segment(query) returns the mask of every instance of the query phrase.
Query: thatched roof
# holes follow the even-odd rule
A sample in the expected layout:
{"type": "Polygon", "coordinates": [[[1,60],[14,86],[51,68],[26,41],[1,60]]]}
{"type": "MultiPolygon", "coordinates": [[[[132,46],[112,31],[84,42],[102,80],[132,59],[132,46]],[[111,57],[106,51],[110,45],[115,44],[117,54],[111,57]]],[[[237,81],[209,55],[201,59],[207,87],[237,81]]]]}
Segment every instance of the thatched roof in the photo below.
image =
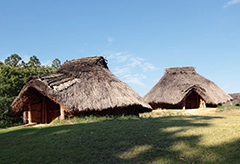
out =
{"type": "Polygon", "coordinates": [[[233,94],[228,94],[232,97],[232,101],[231,101],[225,104],[229,104],[239,106],[240,104],[240,93],[235,93],[233,94]]]}
{"type": "Polygon", "coordinates": [[[196,92],[205,100],[207,104],[217,105],[227,101],[231,99],[232,98],[223,91],[214,83],[200,75],[195,71],[194,67],[175,67],[173,68],[167,68],[164,75],[152,89],[144,96],[144,100],[149,103],[160,103],[173,104],[173,105],[177,104],[182,101],[189,92],[190,91],[194,90],[196,92]]]}
{"type": "Polygon", "coordinates": [[[27,82],[11,105],[9,115],[15,115],[19,113],[28,102],[33,101],[34,97],[35,96],[40,93],[45,96],[59,104],[64,108],[66,112],[80,111],[100,111],[106,109],[132,106],[136,105],[141,107],[142,112],[147,111],[151,111],[150,106],[146,103],[144,101],[141,96],[132,89],[125,83],[120,80],[109,71],[106,61],[104,57],[98,56],[91,57],[81,58],[70,61],[65,62],[57,72],[51,74],[35,76],[30,77],[27,82]]]}

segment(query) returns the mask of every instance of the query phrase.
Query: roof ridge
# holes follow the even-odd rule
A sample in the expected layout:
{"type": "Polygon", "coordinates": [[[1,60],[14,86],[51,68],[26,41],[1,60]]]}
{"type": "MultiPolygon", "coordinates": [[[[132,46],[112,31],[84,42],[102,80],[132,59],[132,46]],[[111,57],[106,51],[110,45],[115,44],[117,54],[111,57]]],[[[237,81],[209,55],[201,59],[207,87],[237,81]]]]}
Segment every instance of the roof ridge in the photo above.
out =
{"type": "Polygon", "coordinates": [[[188,72],[188,71],[192,72],[196,72],[195,69],[195,67],[170,67],[172,68],[167,68],[166,67],[165,72],[188,72]]]}

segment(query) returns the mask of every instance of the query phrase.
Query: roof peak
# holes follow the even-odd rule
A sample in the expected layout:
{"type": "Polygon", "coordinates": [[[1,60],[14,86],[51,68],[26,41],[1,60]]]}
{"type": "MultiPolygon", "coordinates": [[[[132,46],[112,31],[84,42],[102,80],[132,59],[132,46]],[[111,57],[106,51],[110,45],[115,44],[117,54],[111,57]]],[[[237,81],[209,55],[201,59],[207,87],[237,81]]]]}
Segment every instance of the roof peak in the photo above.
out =
{"type": "Polygon", "coordinates": [[[66,60],[67,61],[63,63],[63,65],[66,64],[70,64],[78,62],[84,62],[85,61],[92,62],[96,61],[100,59],[104,59],[107,57],[99,56],[91,56],[89,57],[84,57],[71,60],[70,61],[66,60]]]}
{"type": "Polygon", "coordinates": [[[104,68],[108,69],[107,65],[107,61],[106,61],[105,57],[101,56],[92,56],[94,57],[90,57],[78,58],[70,61],[66,61],[60,68],[57,72],[60,73],[64,73],[68,74],[77,75],[81,74],[81,72],[91,72],[95,70],[102,70],[100,69],[104,68]]]}
{"type": "Polygon", "coordinates": [[[172,68],[167,68],[166,67],[165,72],[190,72],[188,71],[192,72],[196,72],[195,69],[195,67],[170,67],[172,68]]]}

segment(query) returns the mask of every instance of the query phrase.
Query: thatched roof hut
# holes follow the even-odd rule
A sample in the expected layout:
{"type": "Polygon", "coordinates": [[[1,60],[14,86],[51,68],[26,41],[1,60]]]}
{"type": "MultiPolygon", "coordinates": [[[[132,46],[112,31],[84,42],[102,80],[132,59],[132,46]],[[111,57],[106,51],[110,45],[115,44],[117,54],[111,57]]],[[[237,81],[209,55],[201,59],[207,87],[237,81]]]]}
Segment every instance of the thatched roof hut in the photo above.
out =
{"type": "Polygon", "coordinates": [[[57,119],[79,115],[97,114],[102,115],[123,115],[136,114],[147,111],[151,111],[151,106],[144,102],[141,96],[133,90],[125,83],[120,80],[109,71],[106,61],[102,56],[96,56],[92,57],[81,58],[65,62],[57,72],[55,73],[30,77],[18,95],[12,103],[10,107],[9,114],[11,116],[19,116],[23,115],[23,119],[27,122],[48,123],[55,119],[57,119]]]}
{"type": "Polygon", "coordinates": [[[232,98],[223,91],[215,84],[209,80],[200,75],[195,71],[194,67],[175,67],[173,68],[167,68],[164,75],[154,87],[144,96],[144,100],[150,104],[154,108],[159,108],[176,109],[183,108],[183,109],[187,108],[191,109],[192,108],[203,108],[207,105],[208,106],[215,106],[224,103],[232,98]]]}
{"type": "Polygon", "coordinates": [[[234,94],[229,94],[232,98],[232,100],[227,102],[228,103],[223,104],[226,105],[231,105],[240,106],[240,93],[232,93],[234,94]]]}

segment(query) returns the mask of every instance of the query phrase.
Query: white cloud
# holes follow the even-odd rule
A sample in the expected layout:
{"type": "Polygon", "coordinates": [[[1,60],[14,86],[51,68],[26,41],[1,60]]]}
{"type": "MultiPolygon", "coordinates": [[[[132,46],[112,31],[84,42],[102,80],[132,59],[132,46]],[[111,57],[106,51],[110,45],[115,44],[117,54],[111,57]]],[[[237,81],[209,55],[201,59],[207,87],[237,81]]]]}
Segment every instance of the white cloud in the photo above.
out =
{"type": "Polygon", "coordinates": [[[140,62],[144,59],[137,57],[132,57],[128,60],[132,63],[130,63],[127,65],[131,67],[141,66],[142,63],[140,62]]]}
{"type": "Polygon", "coordinates": [[[153,65],[154,64],[149,63],[144,63],[142,66],[144,72],[149,71],[154,71],[158,69],[153,65]]]}
{"type": "Polygon", "coordinates": [[[51,60],[48,60],[43,63],[41,63],[42,65],[47,66],[51,65],[51,60]]]}
{"type": "Polygon", "coordinates": [[[228,2],[222,7],[226,8],[232,5],[234,5],[238,3],[240,3],[240,0],[232,0],[228,2]]]}
{"type": "Polygon", "coordinates": [[[147,78],[145,76],[141,74],[142,75],[136,74],[134,75],[127,75],[123,76],[125,77],[125,81],[124,79],[125,82],[137,85],[141,86],[145,86],[146,85],[142,82],[140,81],[144,78],[147,78]]]}
{"type": "Polygon", "coordinates": [[[131,72],[130,69],[125,67],[126,68],[122,68],[116,67],[114,68],[114,72],[112,72],[116,75],[121,75],[121,76],[126,74],[127,72],[129,74],[131,72]]]}
{"type": "Polygon", "coordinates": [[[23,55],[22,60],[26,63],[29,61],[30,57],[29,55],[23,55]]]}
{"type": "Polygon", "coordinates": [[[105,51],[101,53],[101,56],[105,56],[108,58],[106,59],[113,60],[115,62],[124,62],[131,56],[126,52],[116,52],[118,53],[107,51],[105,51]]]}
{"type": "Polygon", "coordinates": [[[110,46],[112,44],[113,40],[113,38],[112,37],[108,37],[108,39],[107,39],[110,46]]]}
{"type": "Polygon", "coordinates": [[[141,86],[145,86],[143,82],[142,82],[146,77],[146,75],[142,74],[143,72],[154,71],[158,69],[152,64],[148,62],[145,62],[145,59],[140,57],[137,57],[132,55],[127,52],[115,52],[105,51],[100,54],[107,57],[107,60],[111,61],[111,64],[114,65],[110,68],[116,76],[125,82],[131,84],[137,85],[143,87],[141,86]]]}
{"type": "Polygon", "coordinates": [[[143,79],[147,77],[146,76],[142,74],[133,74],[135,75],[125,74],[127,75],[122,76],[126,78],[134,77],[139,79],[143,79]]]}
{"type": "Polygon", "coordinates": [[[115,54],[118,56],[116,56],[117,62],[125,62],[129,57],[129,55],[122,55],[119,53],[115,54]]]}

